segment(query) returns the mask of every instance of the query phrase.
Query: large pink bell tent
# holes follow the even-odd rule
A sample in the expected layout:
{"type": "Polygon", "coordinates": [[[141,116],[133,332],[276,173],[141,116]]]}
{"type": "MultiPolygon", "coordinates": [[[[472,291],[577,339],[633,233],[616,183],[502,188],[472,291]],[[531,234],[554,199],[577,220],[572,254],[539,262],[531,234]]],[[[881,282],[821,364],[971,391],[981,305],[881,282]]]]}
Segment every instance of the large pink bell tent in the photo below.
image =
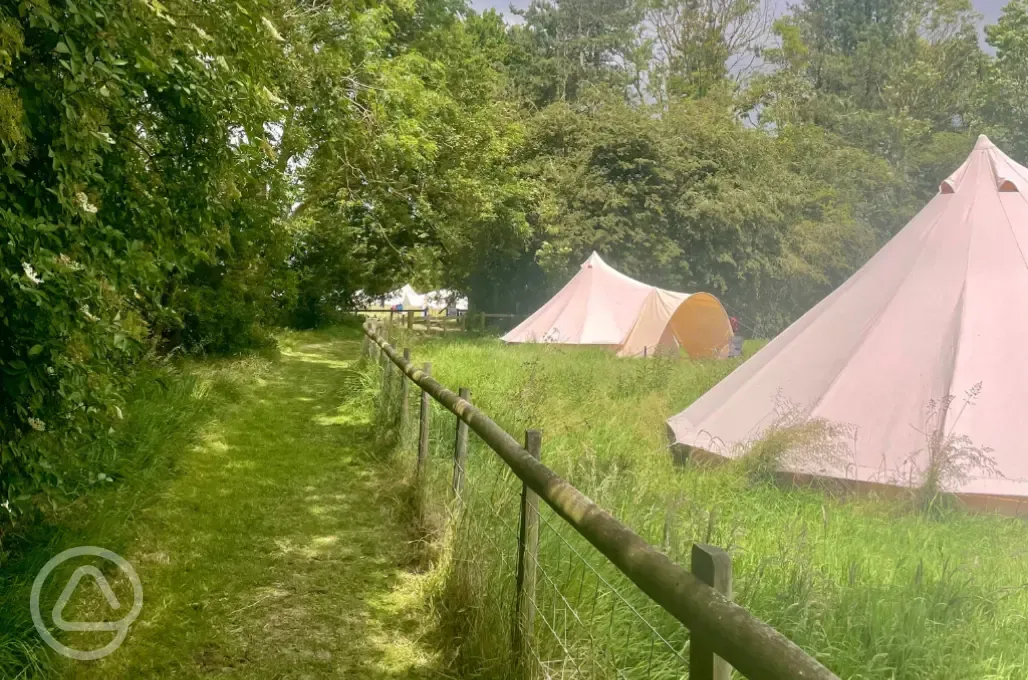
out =
{"type": "Polygon", "coordinates": [[[795,473],[901,486],[916,485],[928,462],[927,436],[938,431],[988,453],[995,466],[975,464],[947,489],[986,506],[1028,500],[1028,362],[1021,356],[1028,341],[1028,172],[981,136],[968,159],[941,184],[939,192],[919,214],[850,279],[692,405],[667,421],[672,442],[727,457],[735,457],[772,425],[784,402],[802,416],[849,426],[845,458],[791,464],[795,473]],[[942,419],[938,405],[949,394],[956,397],[942,419]],[[968,392],[978,392],[970,404],[964,405],[968,392]]]}
{"type": "Polygon", "coordinates": [[[677,354],[680,346],[692,357],[718,357],[726,355],[732,335],[729,319],[721,303],[713,296],[705,293],[689,294],[671,292],[639,282],[615,270],[594,253],[581,266],[580,270],[548,303],[502,338],[507,343],[549,343],[603,346],[615,350],[619,356],[641,356],[668,353],[677,354]]]}

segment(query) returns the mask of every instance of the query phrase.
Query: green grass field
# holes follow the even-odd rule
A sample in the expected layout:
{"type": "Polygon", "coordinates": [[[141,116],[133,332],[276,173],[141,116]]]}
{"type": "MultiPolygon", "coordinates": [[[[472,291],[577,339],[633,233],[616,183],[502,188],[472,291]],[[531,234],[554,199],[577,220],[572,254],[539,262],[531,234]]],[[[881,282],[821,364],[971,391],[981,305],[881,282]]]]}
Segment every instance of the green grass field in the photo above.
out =
{"type": "MultiPolygon", "coordinates": [[[[0,677],[511,678],[515,553],[520,484],[472,434],[462,511],[450,498],[454,417],[433,406],[429,468],[420,485],[413,474],[418,389],[412,389],[409,427],[395,430],[398,379],[383,381],[377,364],[355,362],[358,337],[353,329],[280,335],[281,355],[191,362],[142,374],[112,448],[88,452],[114,478],[5,547],[0,595],[0,677]],[[26,605],[32,578],[45,561],[64,548],[84,544],[108,546],[134,563],[145,585],[145,610],[121,649],[97,665],[66,662],[47,651],[32,628],[26,605]]],[[[534,346],[504,347],[496,339],[452,336],[410,340],[415,362],[432,361],[433,374],[449,387],[470,386],[473,401],[519,438],[527,427],[543,430],[542,460],[685,567],[694,540],[724,546],[734,558],[736,600],[801,645],[844,678],[915,679],[1025,678],[1028,665],[1028,530],[1020,520],[948,510],[925,517],[906,502],[863,497],[846,499],[750,481],[741,466],[675,468],[667,451],[663,421],[715,384],[738,363],[622,359],[589,349],[534,346]]],[[[681,678],[689,635],[543,508],[533,667],[552,678],[681,678]]],[[[96,596],[75,604],[79,618],[98,618],[103,611],[96,596]]]]}
{"type": "MultiPolygon", "coordinates": [[[[195,361],[141,375],[104,468],[114,479],[11,544],[0,584],[0,678],[291,678],[354,677],[375,679],[429,677],[437,656],[420,643],[422,627],[412,603],[419,601],[419,583],[408,565],[408,534],[399,519],[396,471],[378,459],[368,418],[373,395],[352,366],[357,356],[359,332],[349,329],[280,335],[281,356],[195,361]],[[33,629],[28,609],[30,584],[43,563],[63,549],[81,545],[103,546],[125,556],[139,574],[144,590],[144,608],[120,649],[99,662],[68,661],[50,652],[33,629]]],[[[111,620],[95,588],[84,587],[82,599],[72,599],[70,620],[111,620]]],[[[112,633],[66,633],[64,642],[90,649],[103,647],[112,633]]],[[[43,611],[50,611],[72,567],[50,578],[43,611]]]]}
{"type": "MultiPolygon", "coordinates": [[[[915,679],[1024,678],[1028,673],[1028,530],[1022,520],[946,510],[928,517],[915,511],[913,503],[872,497],[838,498],[817,490],[783,489],[767,483],[752,483],[739,465],[675,468],[667,451],[664,422],[727,374],[737,363],[621,360],[601,351],[549,346],[504,347],[497,339],[429,339],[413,345],[413,362],[432,361],[433,376],[449,387],[471,387],[474,402],[518,438],[527,427],[543,430],[542,461],[686,567],[692,542],[710,542],[729,549],[734,560],[735,600],[794,640],[844,678],[915,679]]],[[[441,545],[434,610],[458,669],[467,677],[499,677],[509,665],[513,546],[516,531],[518,483],[493,463],[494,455],[480,444],[473,446],[468,465],[469,485],[476,491],[458,529],[436,529],[434,536],[441,545]]],[[[652,638],[628,607],[606,600],[575,553],[579,552],[608,579],[616,579],[601,557],[572,536],[556,537],[560,522],[550,513],[550,526],[544,527],[540,563],[555,580],[540,586],[539,660],[553,677],[682,677],[674,649],[683,650],[686,637],[656,611],[644,612],[670,643],[648,651],[652,638]],[[581,667],[603,653],[612,658],[596,670],[581,667]]],[[[447,505],[454,418],[437,407],[433,413],[431,479],[426,494],[439,515],[447,505]]],[[[647,600],[621,581],[619,591],[641,612],[647,600]]],[[[412,460],[410,431],[400,455],[412,460]]]]}

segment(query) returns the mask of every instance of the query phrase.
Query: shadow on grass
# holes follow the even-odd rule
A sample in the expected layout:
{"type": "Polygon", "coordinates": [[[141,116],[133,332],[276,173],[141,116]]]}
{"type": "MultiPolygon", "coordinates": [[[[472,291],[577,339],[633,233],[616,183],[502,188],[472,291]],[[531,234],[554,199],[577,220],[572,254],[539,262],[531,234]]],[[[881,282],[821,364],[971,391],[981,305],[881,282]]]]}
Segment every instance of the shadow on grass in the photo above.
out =
{"type": "MultiPolygon", "coordinates": [[[[406,568],[410,538],[396,520],[399,482],[376,444],[375,430],[366,420],[369,394],[352,367],[360,346],[354,330],[283,334],[281,358],[275,362],[202,362],[193,366],[197,381],[221,379],[234,387],[231,399],[209,400],[181,435],[168,433],[165,444],[175,464],[153,474],[154,483],[131,497],[125,493],[92,510],[104,532],[64,531],[61,538],[32,544],[39,565],[60,549],[90,541],[118,551],[136,567],[144,587],[144,610],[119,651],[100,661],[55,663],[48,657],[39,669],[22,664],[23,678],[51,674],[69,678],[208,677],[332,677],[395,678],[438,677],[438,658],[422,645],[426,624],[418,618],[419,582],[406,568]]],[[[100,597],[72,603],[70,619],[99,620],[104,610],[100,597]]],[[[9,604],[27,611],[27,589],[11,588],[9,604]]],[[[99,647],[107,640],[73,632],[66,641],[99,647]]],[[[26,611],[18,639],[36,641],[26,611]]],[[[26,558],[21,586],[30,585],[37,565],[26,558]]]]}
{"type": "MultiPolygon", "coordinates": [[[[5,539],[6,552],[0,570],[0,678],[55,677],[57,657],[45,646],[33,626],[29,610],[30,589],[37,573],[52,556],[68,548],[84,545],[100,545],[119,553],[125,550],[132,537],[124,528],[133,516],[154,501],[175,475],[176,460],[182,450],[195,444],[217,398],[217,387],[181,370],[157,366],[142,368],[127,402],[125,422],[112,434],[113,448],[102,447],[102,443],[78,452],[89,468],[105,472],[113,481],[75,493],[76,499],[58,508],[41,522],[5,539]]],[[[58,593],[44,591],[42,611],[51,610],[58,593]]],[[[59,570],[54,578],[67,577],[59,570]]]]}

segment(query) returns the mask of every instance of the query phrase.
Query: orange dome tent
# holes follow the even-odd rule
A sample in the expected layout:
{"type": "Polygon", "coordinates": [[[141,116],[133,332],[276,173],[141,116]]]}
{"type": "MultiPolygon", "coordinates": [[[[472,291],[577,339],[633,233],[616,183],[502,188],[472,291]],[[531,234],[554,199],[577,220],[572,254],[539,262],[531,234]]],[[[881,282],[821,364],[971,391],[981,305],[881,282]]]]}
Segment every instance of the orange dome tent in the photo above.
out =
{"type": "Polygon", "coordinates": [[[525,321],[507,334],[502,340],[511,343],[541,342],[547,343],[604,346],[615,350],[619,356],[639,356],[667,353],[677,354],[680,346],[692,357],[721,357],[726,355],[732,334],[727,314],[718,299],[707,293],[687,294],[663,290],[635,280],[615,270],[593,253],[563,289],[525,321]]]}

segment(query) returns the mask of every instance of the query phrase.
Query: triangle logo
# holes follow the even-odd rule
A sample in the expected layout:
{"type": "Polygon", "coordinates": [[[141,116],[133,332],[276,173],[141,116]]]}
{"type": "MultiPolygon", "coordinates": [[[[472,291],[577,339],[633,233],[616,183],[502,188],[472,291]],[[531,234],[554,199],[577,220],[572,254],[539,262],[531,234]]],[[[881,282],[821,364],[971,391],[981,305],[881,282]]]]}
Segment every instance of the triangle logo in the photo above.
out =
{"type": "Polygon", "coordinates": [[[66,621],[63,615],[65,607],[77,588],[82,579],[88,576],[92,578],[109,605],[114,611],[121,608],[120,602],[107,580],[99,569],[91,565],[84,565],[76,569],[63,590],[54,607],[52,613],[54,625],[60,630],[77,632],[90,631],[115,631],[119,629],[119,622],[109,622],[105,621],[93,622],[66,621]]]}

